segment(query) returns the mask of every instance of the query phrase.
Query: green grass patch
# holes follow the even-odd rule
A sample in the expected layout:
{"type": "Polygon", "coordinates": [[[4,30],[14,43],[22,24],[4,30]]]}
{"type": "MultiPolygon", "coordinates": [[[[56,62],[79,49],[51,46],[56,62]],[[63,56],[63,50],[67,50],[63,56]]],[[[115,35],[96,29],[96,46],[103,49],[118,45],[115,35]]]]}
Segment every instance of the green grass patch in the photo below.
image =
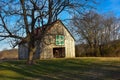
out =
{"type": "Polygon", "coordinates": [[[60,59],[42,60],[37,60],[37,64],[33,65],[27,65],[26,66],[25,61],[1,61],[0,64],[0,80],[120,80],[120,58],[115,58],[111,57],[108,58],[104,57],[106,58],[96,57],[98,58],[92,57],[79,57],[81,58],[67,59],[60,59]]]}

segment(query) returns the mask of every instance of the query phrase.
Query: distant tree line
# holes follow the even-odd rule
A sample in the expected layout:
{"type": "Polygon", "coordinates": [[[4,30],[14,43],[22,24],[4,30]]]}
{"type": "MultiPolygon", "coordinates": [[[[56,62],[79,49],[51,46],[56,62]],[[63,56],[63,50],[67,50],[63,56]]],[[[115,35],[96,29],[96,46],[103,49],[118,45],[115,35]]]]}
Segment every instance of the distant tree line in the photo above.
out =
{"type": "Polygon", "coordinates": [[[120,25],[119,21],[120,22],[119,18],[116,18],[113,13],[100,14],[94,11],[90,11],[88,12],[81,16],[82,15],[77,15],[73,16],[72,21],[69,23],[73,26],[71,28],[74,34],[77,39],[78,42],[76,46],[76,51],[77,55],[75,56],[120,56],[120,49],[119,51],[120,43],[119,39],[120,29],[120,25]]]}

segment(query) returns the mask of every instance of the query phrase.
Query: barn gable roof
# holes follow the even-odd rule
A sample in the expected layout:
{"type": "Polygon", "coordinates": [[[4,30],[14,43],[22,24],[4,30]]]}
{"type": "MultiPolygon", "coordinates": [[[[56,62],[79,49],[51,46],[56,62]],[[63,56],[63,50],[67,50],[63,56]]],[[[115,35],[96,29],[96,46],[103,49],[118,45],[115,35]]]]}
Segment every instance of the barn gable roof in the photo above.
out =
{"type": "MultiPolygon", "coordinates": [[[[53,26],[54,25],[59,22],[60,22],[61,26],[62,24],[63,26],[68,32],[74,40],[75,40],[75,39],[68,29],[67,28],[62,22],[61,20],[57,20],[48,25],[44,25],[44,26],[48,26],[48,29],[46,30],[50,30],[53,26]]],[[[26,43],[26,41],[22,40],[19,42],[19,44],[26,43]]],[[[37,29],[36,27],[36,31],[38,29],[42,29],[39,27],[37,29]]],[[[25,38],[27,38],[26,36],[25,38]]]]}
{"type": "Polygon", "coordinates": [[[49,25],[48,30],[50,30],[53,26],[55,24],[58,22],[60,22],[61,26],[62,24],[63,26],[68,32],[74,40],[75,40],[75,39],[71,33],[63,23],[61,20],[57,20],[55,21],[49,25]]]}

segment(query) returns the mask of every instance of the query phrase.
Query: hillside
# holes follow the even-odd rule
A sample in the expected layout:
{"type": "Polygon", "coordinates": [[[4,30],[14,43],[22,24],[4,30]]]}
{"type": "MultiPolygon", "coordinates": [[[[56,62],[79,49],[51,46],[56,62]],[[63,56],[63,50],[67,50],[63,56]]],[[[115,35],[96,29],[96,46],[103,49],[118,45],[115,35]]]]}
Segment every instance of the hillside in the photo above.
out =
{"type": "Polygon", "coordinates": [[[16,49],[10,49],[12,50],[8,50],[0,51],[0,59],[4,60],[5,59],[18,59],[18,50],[16,49]]]}

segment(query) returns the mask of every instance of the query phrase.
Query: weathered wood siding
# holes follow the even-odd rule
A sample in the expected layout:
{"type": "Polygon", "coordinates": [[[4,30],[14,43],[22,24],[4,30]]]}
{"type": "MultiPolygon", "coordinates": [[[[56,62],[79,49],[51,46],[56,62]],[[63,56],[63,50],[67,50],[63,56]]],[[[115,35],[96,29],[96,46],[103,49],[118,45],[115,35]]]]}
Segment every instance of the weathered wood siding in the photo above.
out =
{"type": "MultiPolygon", "coordinates": [[[[22,43],[24,44],[20,44],[18,47],[18,59],[23,60],[28,58],[28,44],[26,43],[22,43]]],[[[34,56],[35,59],[39,59],[40,57],[40,51],[38,47],[37,46],[36,54],[34,56]]]]}
{"type": "MultiPolygon", "coordinates": [[[[60,47],[65,47],[65,56],[66,58],[70,58],[75,57],[75,44],[74,39],[70,34],[63,24],[62,23],[58,21],[57,23],[52,26],[54,27],[51,27],[51,28],[48,32],[47,34],[51,34],[50,37],[52,34],[52,40],[51,38],[52,43],[51,41],[49,45],[45,45],[45,48],[44,46],[43,51],[40,56],[42,57],[40,58],[53,58],[53,48],[58,48],[56,47],[62,48],[60,47]],[[65,37],[65,41],[64,45],[60,46],[56,45],[55,42],[55,36],[58,35],[64,35],[65,37]]],[[[45,41],[49,40],[49,38],[45,38],[46,40],[45,41]]]]}
{"type": "Polygon", "coordinates": [[[20,44],[18,47],[18,58],[21,59],[27,59],[28,57],[28,52],[27,43],[23,44],[20,44]]]}
{"type": "Polygon", "coordinates": [[[65,39],[65,43],[66,53],[66,57],[68,58],[75,57],[75,44],[74,40],[68,32],[68,31],[65,30],[66,35],[65,39]]]}

